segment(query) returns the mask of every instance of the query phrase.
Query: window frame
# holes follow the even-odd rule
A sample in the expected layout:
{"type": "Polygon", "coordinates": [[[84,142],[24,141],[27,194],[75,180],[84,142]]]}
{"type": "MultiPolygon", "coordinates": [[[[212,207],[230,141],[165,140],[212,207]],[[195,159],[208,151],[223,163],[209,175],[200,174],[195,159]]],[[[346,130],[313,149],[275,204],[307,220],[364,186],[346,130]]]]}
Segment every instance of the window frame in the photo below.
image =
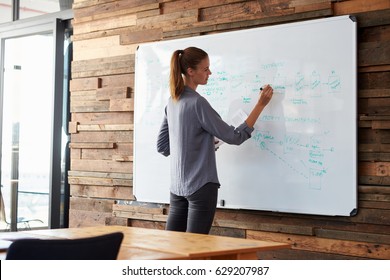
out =
{"type": "MultiPolygon", "coordinates": [[[[51,150],[52,152],[50,166],[49,211],[49,228],[59,228],[64,226],[63,215],[68,213],[61,213],[61,179],[61,166],[62,140],[61,136],[63,123],[63,92],[64,86],[63,82],[64,72],[64,38],[66,23],[73,18],[73,9],[58,12],[11,22],[0,24],[0,69],[4,69],[4,64],[5,40],[25,36],[44,33],[45,32],[52,32],[54,40],[54,48],[53,52],[54,56],[54,80],[52,85],[53,91],[53,119],[51,131],[51,150]]],[[[4,71],[0,71],[0,117],[3,113],[4,75],[4,71]]],[[[0,140],[2,137],[2,121],[0,121],[0,140]]],[[[1,155],[2,143],[0,143],[0,157],[1,155]]],[[[0,171],[1,169],[1,159],[0,161],[0,171]]],[[[1,173],[0,175],[0,184],[1,182],[1,173]]],[[[65,226],[68,226],[66,221],[65,226]]]]}

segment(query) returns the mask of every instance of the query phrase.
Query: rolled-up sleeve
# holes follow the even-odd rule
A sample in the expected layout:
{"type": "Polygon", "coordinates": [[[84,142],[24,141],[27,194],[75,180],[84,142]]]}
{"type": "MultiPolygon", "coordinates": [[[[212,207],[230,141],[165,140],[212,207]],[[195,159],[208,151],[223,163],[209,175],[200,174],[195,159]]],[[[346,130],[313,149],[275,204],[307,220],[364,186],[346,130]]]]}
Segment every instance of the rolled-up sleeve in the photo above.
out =
{"type": "Polygon", "coordinates": [[[169,156],[170,154],[170,149],[169,132],[169,128],[168,124],[166,110],[167,110],[165,107],[165,112],[163,121],[158,134],[157,143],[157,151],[163,155],[165,156],[169,156]]]}

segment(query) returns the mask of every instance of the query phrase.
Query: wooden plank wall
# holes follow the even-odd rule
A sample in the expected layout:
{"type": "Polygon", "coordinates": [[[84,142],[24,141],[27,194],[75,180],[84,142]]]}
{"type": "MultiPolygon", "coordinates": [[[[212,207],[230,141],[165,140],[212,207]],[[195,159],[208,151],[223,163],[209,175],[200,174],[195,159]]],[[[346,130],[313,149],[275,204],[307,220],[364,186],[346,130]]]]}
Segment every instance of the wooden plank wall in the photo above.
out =
{"type": "Polygon", "coordinates": [[[134,53],[139,43],[193,36],[333,16],[351,14],[358,18],[358,51],[359,55],[358,80],[358,102],[359,124],[358,134],[359,180],[359,211],[355,217],[335,217],[274,213],[259,211],[218,210],[211,234],[289,242],[293,249],[258,254],[261,259],[390,259],[390,0],[360,0],[338,1],[312,0],[260,0],[256,1],[224,0],[74,0],[74,46],[71,87],[71,109],[72,117],[69,127],[71,134],[71,169],[68,174],[71,186],[70,227],[117,224],[142,227],[164,228],[168,205],[136,204],[132,192],[134,94],[140,94],[134,91],[134,53]]]}

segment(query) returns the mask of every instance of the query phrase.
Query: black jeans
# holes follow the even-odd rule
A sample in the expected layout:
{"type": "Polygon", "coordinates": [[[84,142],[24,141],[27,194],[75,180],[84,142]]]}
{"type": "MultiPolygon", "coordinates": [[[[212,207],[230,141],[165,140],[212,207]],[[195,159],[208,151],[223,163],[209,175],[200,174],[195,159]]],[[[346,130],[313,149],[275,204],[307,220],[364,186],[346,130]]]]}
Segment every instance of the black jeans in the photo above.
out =
{"type": "Polygon", "coordinates": [[[207,183],[200,189],[188,197],[178,196],[172,193],[170,195],[170,205],[167,223],[166,226],[166,230],[186,232],[209,234],[215,213],[217,202],[219,184],[213,183],[207,183]]]}

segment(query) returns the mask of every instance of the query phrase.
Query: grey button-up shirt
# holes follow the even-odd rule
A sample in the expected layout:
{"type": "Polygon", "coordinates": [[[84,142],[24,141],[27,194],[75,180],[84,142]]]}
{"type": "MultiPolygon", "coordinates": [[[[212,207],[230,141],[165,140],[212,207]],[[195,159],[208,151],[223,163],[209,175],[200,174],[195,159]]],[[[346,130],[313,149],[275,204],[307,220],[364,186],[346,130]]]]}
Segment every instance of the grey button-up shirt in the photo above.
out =
{"type": "Polygon", "coordinates": [[[216,165],[214,136],[229,144],[239,145],[249,138],[250,138],[254,128],[249,128],[245,122],[236,128],[225,123],[204,97],[188,87],[186,87],[179,100],[175,102],[170,98],[165,109],[165,114],[162,125],[160,129],[157,141],[157,151],[165,156],[171,156],[171,182],[170,191],[179,196],[189,196],[198,190],[207,183],[211,182],[219,184],[216,165]]]}

